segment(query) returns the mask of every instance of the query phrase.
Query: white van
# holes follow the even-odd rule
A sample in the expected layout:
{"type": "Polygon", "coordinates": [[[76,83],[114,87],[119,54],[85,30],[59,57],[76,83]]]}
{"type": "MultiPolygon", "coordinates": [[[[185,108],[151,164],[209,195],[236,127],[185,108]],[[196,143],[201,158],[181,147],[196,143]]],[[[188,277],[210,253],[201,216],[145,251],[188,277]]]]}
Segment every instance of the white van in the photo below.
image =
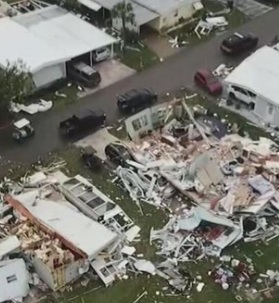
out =
{"type": "Polygon", "coordinates": [[[243,102],[249,106],[252,110],[254,108],[257,95],[254,93],[248,90],[235,85],[228,85],[227,90],[229,98],[236,99],[243,102]]]}
{"type": "Polygon", "coordinates": [[[104,47],[99,49],[98,49],[94,52],[93,57],[95,62],[99,62],[103,61],[107,59],[111,56],[111,52],[110,52],[109,48],[104,47]]]}

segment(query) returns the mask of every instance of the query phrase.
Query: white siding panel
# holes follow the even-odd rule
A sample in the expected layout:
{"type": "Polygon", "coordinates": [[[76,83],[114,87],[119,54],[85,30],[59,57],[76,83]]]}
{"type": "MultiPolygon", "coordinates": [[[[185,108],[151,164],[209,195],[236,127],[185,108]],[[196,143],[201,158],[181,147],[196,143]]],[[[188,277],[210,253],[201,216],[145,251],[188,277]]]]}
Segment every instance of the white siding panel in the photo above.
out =
{"type": "Polygon", "coordinates": [[[35,84],[36,88],[39,88],[47,86],[60,79],[65,78],[66,78],[66,74],[65,63],[60,63],[55,65],[44,68],[38,71],[33,74],[33,80],[35,84]]]}
{"type": "Polygon", "coordinates": [[[273,123],[275,113],[276,113],[277,106],[275,106],[273,102],[271,102],[267,99],[261,96],[258,96],[256,100],[255,105],[254,113],[264,120],[265,122],[269,123],[273,123]],[[272,110],[270,109],[271,107],[272,109],[272,110]]]}

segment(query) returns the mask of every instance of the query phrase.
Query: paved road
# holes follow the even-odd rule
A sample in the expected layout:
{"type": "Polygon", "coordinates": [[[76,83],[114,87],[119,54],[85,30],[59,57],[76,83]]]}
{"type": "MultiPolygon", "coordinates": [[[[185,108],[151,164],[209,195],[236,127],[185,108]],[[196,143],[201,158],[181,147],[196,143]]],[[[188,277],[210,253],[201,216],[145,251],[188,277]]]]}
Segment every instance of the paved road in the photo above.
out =
{"type": "MultiPolygon", "coordinates": [[[[159,93],[164,93],[187,86],[193,86],[192,80],[194,72],[201,67],[216,68],[219,64],[229,61],[219,52],[219,44],[225,34],[224,35],[215,37],[208,42],[204,43],[192,48],[182,50],[181,52],[150,69],[144,71],[83,99],[78,102],[80,103],[70,105],[62,111],[51,111],[35,116],[32,120],[36,130],[35,136],[23,143],[18,145],[6,134],[0,133],[0,154],[5,161],[10,160],[25,163],[36,161],[38,157],[43,155],[64,145],[65,141],[61,140],[57,130],[57,126],[62,119],[84,107],[87,108],[103,108],[107,113],[109,121],[114,121],[119,115],[116,108],[115,95],[135,87],[152,87],[159,93]]],[[[260,44],[266,44],[278,33],[279,23],[279,9],[276,9],[240,27],[239,30],[256,33],[260,38],[260,44]]]]}

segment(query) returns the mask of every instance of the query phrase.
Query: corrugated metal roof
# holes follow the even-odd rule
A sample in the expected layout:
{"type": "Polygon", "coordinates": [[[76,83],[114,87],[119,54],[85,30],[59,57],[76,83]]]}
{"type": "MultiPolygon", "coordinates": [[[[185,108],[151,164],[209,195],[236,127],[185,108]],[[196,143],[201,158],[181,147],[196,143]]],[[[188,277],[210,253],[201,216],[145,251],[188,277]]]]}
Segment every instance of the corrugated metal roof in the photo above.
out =
{"type": "Polygon", "coordinates": [[[45,226],[50,230],[58,234],[77,248],[88,256],[89,260],[95,258],[97,254],[116,240],[118,235],[99,223],[94,221],[81,213],[58,202],[54,202],[50,200],[38,199],[39,194],[39,190],[33,190],[13,197],[29,211],[31,215],[41,222],[41,224],[45,226]],[[35,199],[37,203],[34,203],[35,199]]]}

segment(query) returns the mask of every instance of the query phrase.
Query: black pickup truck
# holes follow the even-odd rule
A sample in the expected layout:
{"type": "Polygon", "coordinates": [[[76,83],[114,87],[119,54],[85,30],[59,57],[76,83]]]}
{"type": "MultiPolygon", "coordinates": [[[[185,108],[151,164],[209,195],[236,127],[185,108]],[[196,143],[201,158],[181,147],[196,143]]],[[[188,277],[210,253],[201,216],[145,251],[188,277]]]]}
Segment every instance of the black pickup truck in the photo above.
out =
{"type": "Polygon", "coordinates": [[[89,110],[79,115],[74,115],[67,119],[59,123],[59,129],[62,135],[69,136],[73,136],[78,135],[91,130],[94,130],[103,125],[104,125],[106,118],[106,114],[103,112],[97,113],[89,110]]]}

